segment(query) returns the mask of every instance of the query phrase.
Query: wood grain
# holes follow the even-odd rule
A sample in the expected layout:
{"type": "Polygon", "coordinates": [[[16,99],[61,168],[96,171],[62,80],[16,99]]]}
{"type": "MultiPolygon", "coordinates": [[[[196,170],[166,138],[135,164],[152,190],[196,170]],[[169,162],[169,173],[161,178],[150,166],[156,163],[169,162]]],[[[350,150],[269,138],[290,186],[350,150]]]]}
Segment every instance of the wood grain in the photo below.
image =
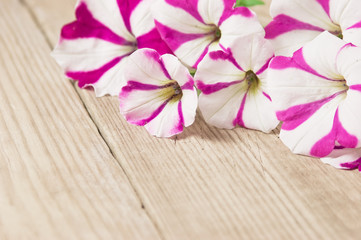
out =
{"type": "MultiPolygon", "coordinates": [[[[149,136],[145,129],[127,124],[119,114],[117,99],[109,97],[95,98],[93,92],[76,88],[93,121],[115,157],[96,149],[109,157],[108,168],[103,172],[113,171],[116,177],[121,178],[122,173],[114,161],[115,158],[124,171],[134,189],[138,194],[151,220],[159,231],[159,235],[165,239],[356,239],[361,229],[360,215],[361,203],[360,174],[355,171],[340,171],[323,164],[319,160],[293,155],[281,143],[275,134],[268,135],[258,132],[238,128],[231,131],[221,130],[207,126],[199,115],[194,125],[189,128],[179,137],[170,139],[159,139],[149,136]]],[[[52,46],[55,44],[61,25],[71,20],[69,16],[73,15],[73,0],[26,0],[27,8],[52,46]]],[[[62,83],[66,82],[65,78],[52,66],[43,71],[45,75],[51,75],[55,82],[48,85],[58,90],[43,99],[42,106],[62,92],[59,98],[65,100],[58,103],[64,112],[70,113],[76,99],[69,101],[67,94],[74,94],[70,86],[62,83]]],[[[144,225],[141,230],[148,229],[151,236],[156,236],[147,220],[139,215],[139,207],[128,211],[136,226],[140,220],[144,225]]],[[[73,156],[96,151],[93,146],[83,143],[82,147],[74,148],[73,156]],[[88,147],[88,151],[76,152],[84,147],[88,147]]],[[[33,188],[22,196],[32,195],[49,189],[42,180],[39,188],[33,188]]],[[[83,196],[91,193],[83,192],[67,202],[68,204],[83,203],[83,196]]],[[[59,136],[65,138],[64,133],[58,133],[59,129],[55,129],[47,135],[55,136],[47,141],[58,141],[59,136]]],[[[105,214],[101,211],[102,202],[94,202],[89,211],[105,214]]],[[[114,190],[107,181],[97,186],[98,191],[114,190]]],[[[108,235],[124,234],[124,228],[118,230],[115,223],[114,228],[107,231],[108,235]]],[[[73,139],[67,139],[66,143],[81,144],[81,135],[76,138],[72,135],[73,139]]],[[[41,167],[27,168],[30,175],[45,170],[41,167]]],[[[104,239],[102,233],[92,231],[88,235],[93,238],[104,239]]],[[[63,236],[79,233],[69,227],[64,230],[63,236]]],[[[119,201],[113,200],[122,208],[134,202],[119,201]]],[[[93,221],[92,224],[106,225],[103,217],[93,221]]],[[[34,213],[45,219],[48,215],[35,208],[34,213]]],[[[18,214],[22,214],[21,203],[12,210],[18,214]]],[[[85,229],[89,223],[78,221],[78,227],[85,229]]],[[[82,179],[86,178],[87,171],[79,173],[78,178],[82,179]]],[[[7,186],[15,183],[8,177],[7,183],[0,186],[7,186]]],[[[35,82],[38,77],[33,77],[31,83],[34,88],[38,86],[35,82]]],[[[71,215],[66,215],[69,225],[73,226],[71,215]]],[[[94,158],[89,157],[86,164],[94,164],[94,158]]],[[[30,160],[28,164],[35,164],[39,158],[30,160]]],[[[53,183],[58,185],[59,179],[54,176],[53,183]]],[[[82,119],[84,111],[78,106],[82,110],[77,116],[82,119]]],[[[10,124],[12,119],[3,120],[4,124],[10,124]]],[[[84,164],[85,154],[82,161],[77,160],[77,164],[84,164]]],[[[77,131],[82,123],[69,132],[77,131]]],[[[67,172],[62,170],[57,173],[61,176],[67,172]]],[[[64,145],[58,148],[58,152],[63,151],[64,145]]],[[[32,89],[28,87],[25,92],[29,94],[32,89]]],[[[4,227],[0,234],[8,233],[4,227]]],[[[57,116],[69,116],[60,112],[57,116]]],[[[49,212],[57,207],[49,206],[49,212]]],[[[41,120],[48,116],[42,113],[41,120]]],[[[136,239],[132,235],[125,239],[136,239]]],[[[40,143],[38,149],[42,148],[44,143],[40,143]]],[[[95,133],[91,138],[98,139],[95,133]]],[[[39,203],[38,208],[46,206],[39,203]]],[[[119,210],[112,215],[121,214],[119,210]]],[[[24,225],[19,219],[17,224],[24,225]]],[[[113,217],[119,219],[123,215],[113,217]]],[[[31,226],[29,230],[38,228],[31,226]]],[[[79,121],[73,119],[73,124],[79,121]]],[[[90,122],[82,120],[92,126],[90,122]]]]}
{"type": "Polygon", "coordinates": [[[1,0],[0,5],[0,129],[0,240],[40,239],[161,239],[156,228],[142,207],[140,201],[123,171],[114,158],[85,109],[72,84],[64,79],[57,67],[49,57],[49,47],[43,35],[24,6],[19,1],[1,0]]]}

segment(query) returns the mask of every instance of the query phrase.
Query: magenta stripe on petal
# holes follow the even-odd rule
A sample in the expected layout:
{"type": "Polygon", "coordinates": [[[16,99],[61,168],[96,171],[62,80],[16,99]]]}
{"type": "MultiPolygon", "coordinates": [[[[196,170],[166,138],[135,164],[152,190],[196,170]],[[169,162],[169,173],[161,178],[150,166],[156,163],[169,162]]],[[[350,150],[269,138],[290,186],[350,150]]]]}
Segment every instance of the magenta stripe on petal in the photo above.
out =
{"type": "Polygon", "coordinates": [[[247,96],[248,92],[246,93],[245,93],[244,97],[243,97],[241,105],[236,117],[233,122],[233,125],[236,126],[237,124],[242,127],[246,127],[245,126],[243,119],[243,114],[245,106],[247,96]]]}
{"type": "Polygon", "coordinates": [[[361,92],[361,84],[357,84],[359,85],[353,85],[349,87],[350,89],[355,90],[361,92]]]}
{"type": "Polygon", "coordinates": [[[203,34],[188,34],[177,31],[164,25],[157,21],[155,21],[156,26],[162,37],[165,42],[167,43],[171,50],[176,51],[180,46],[186,42],[199,38],[206,36],[203,34]]]}
{"type": "Polygon", "coordinates": [[[326,13],[330,16],[330,14],[329,9],[330,11],[329,2],[331,0],[317,0],[317,1],[322,7],[326,13]]]}
{"type": "Polygon", "coordinates": [[[314,26],[310,24],[299,21],[298,20],[293,18],[286,15],[281,14],[274,18],[274,20],[269,24],[265,27],[266,35],[265,37],[268,39],[273,39],[285,33],[296,30],[309,30],[322,32],[325,30],[324,29],[314,26]]]}
{"type": "Polygon", "coordinates": [[[231,86],[242,82],[242,80],[238,81],[228,82],[221,82],[214,84],[206,84],[201,81],[197,81],[196,86],[197,84],[198,89],[199,89],[203,92],[201,93],[208,95],[229,87],[231,86]]]}
{"type": "MultiPolygon", "coordinates": [[[[117,0],[118,5],[120,13],[123,19],[125,25],[129,32],[133,32],[132,31],[130,23],[130,18],[132,13],[136,7],[142,0],[117,0]]],[[[111,0],[113,1],[115,0],[111,0]]]]}
{"type": "Polygon", "coordinates": [[[169,80],[173,80],[172,79],[167,70],[161,57],[157,51],[150,49],[146,49],[148,50],[144,51],[144,55],[148,58],[149,58],[150,62],[153,61],[157,62],[161,68],[163,72],[163,73],[169,80]]]}
{"type": "Polygon", "coordinates": [[[178,106],[178,110],[179,120],[178,124],[174,127],[175,128],[171,130],[171,134],[174,135],[179,133],[183,131],[184,122],[184,118],[182,110],[182,103],[183,102],[179,101],[178,106]]]}
{"type": "Polygon", "coordinates": [[[87,85],[96,83],[105,73],[113,67],[120,62],[123,57],[117,57],[111,61],[100,68],[92,71],[84,72],[66,72],[67,77],[68,77],[74,80],[78,80],[78,86],[81,87],[87,86],[87,85]]]}
{"type": "Polygon", "coordinates": [[[346,29],[360,28],[361,28],[361,21],[357,23],[346,29]]]}
{"type": "Polygon", "coordinates": [[[153,85],[149,84],[146,84],[135,81],[128,81],[126,87],[125,85],[122,89],[123,92],[130,92],[134,90],[142,90],[140,91],[154,90],[162,88],[162,86],[153,85]]]}
{"type": "Polygon", "coordinates": [[[307,120],[317,111],[324,105],[329,102],[340,94],[341,93],[337,93],[333,95],[324,99],[319,100],[314,102],[298,105],[292,107],[288,109],[283,111],[279,111],[276,113],[279,120],[284,122],[282,126],[283,131],[284,130],[289,130],[287,131],[293,130],[299,126],[307,120]]]}
{"type": "Polygon", "coordinates": [[[193,90],[194,88],[194,81],[192,77],[191,76],[187,77],[189,78],[189,81],[182,86],[181,87],[182,90],[193,90]]]}
{"type": "Polygon", "coordinates": [[[183,9],[185,11],[195,18],[197,20],[202,23],[204,23],[204,21],[199,13],[197,8],[198,4],[198,0],[165,0],[165,2],[174,7],[183,9]]]}
{"type": "Polygon", "coordinates": [[[358,169],[361,173],[361,158],[360,158],[355,161],[347,163],[341,163],[340,166],[344,168],[346,168],[350,170],[352,170],[358,168],[358,169]]]}
{"type": "Polygon", "coordinates": [[[150,48],[155,50],[161,55],[168,53],[172,54],[172,52],[166,44],[161,38],[157,29],[155,28],[146,34],[142,35],[137,38],[137,44],[139,49],[144,48],[150,48]]]}
{"type": "Polygon", "coordinates": [[[242,71],[244,71],[240,65],[239,65],[235,59],[234,60],[233,54],[230,50],[230,49],[225,50],[227,51],[217,50],[219,51],[214,51],[209,53],[209,57],[213,60],[217,61],[218,60],[226,60],[230,62],[235,66],[242,71]]]}
{"type": "Polygon", "coordinates": [[[275,56],[273,56],[259,69],[256,73],[256,75],[260,75],[261,74],[266,70],[267,70],[270,62],[273,58],[275,56]]]}
{"type": "Polygon", "coordinates": [[[303,51],[303,49],[302,48],[294,52],[294,53],[292,58],[295,63],[303,70],[309,73],[324,79],[332,81],[344,81],[342,80],[336,80],[328,78],[320,74],[308,64],[304,58],[303,51]]]}
{"type": "Polygon", "coordinates": [[[148,118],[133,122],[132,120],[131,122],[131,118],[130,114],[127,118],[127,122],[128,121],[134,124],[139,126],[143,126],[151,121],[156,118],[165,107],[168,104],[169,100],[167,100],[154,111],[148,118]]]}
{"type": "Polygon", "coordinates": [[[289,68],[299,68],[299,66],[295,64],[292,58],[283,56],[278,56],[274,58],[273,58],[270,63],[269,67],[276,70],[281,70],[289,68]]]}
{"type": "Polygon", "coordinates": [[[263,95],[272,102],[272,99],[271,98],[267,93],[263,92],[262,93],[263,95]]]}
{"type": "Polygon", "coordinates": [[[229,3],[227,8],[227,5],[218,23],[218,26],[221,26],[223,22],[229,18],[230,17],[234,15],[240,15],[244,17],[250,18],[254,16],[254,14],[249,9],[245,7],[229,8],[229,3]]]}
{"type": "Polygon", "coordinates": [[[330,154],[334,148],[335,142],[336,141],[346,148],[354,148],[356,147],[358,143],[358,138],[348,133],[344,128],[339,120],[338,111],[337,109],[334,119],[333,126],[333,127],[330,133],[317,142],[312,148],[310,154],[316,157],[324,157],[330,154]]]}
{"type": "Polygon", "coordinates": [[[211,43],[204,49],[204,50],[195,63],[192,67],[193,68],[197,69],[198,64],[201,62],[208,52],[209,50],[209,46],[211,43]]]}
{"type": "Polygon", "coordinates": [[[126,40],[116,34],[107,27],[93,17],[91,13],[88,9],[85,3],[81,3],[76,10],[76,16],[77,20],[63,27],[61,33],[61,37],[64,39],[90,38],[97,38],[117,44],[121,45],[128,44],[126,40]]]}

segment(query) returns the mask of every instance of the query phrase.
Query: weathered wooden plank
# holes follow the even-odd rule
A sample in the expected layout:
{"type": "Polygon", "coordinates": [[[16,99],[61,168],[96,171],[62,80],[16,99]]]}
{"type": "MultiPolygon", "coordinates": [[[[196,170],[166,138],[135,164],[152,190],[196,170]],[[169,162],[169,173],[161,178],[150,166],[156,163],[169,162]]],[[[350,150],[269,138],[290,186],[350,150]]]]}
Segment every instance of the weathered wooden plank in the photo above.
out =
{"type": "MultiPolygon", "coordinates": [[[[157,139],[149,136],[143,128],[128,125],[118,113],[117,99],[108,97],[96,99],[91,91],[77,89],[100,131],[141,197],[145,206],[166,239],[342,239],[353,239],[357,237],[360,229],[361,190],[358,186],[361,179],[359,172],[349,172],[336,170],[321,163],[316,159],[293,155],[281,144],[276,135],[268,135],[253,131],[238,129],[230,131],[217,129],[207,126],[199,116],[197,122],[176,139],[157,139]]],[[[54,44],[56,40],[54,32],[59,32],[60,26],[65,23],[56,10],[60,8],[64,1],[54,1],[52,6],[44,7],[46,0],[27,0],[50,40],[54,44]]],[[[71,12],[70,8],[63,11],[71,12]]]]}
{"type": "Polygon", "coordinates": [[[142,207],[141,203],[123,171],[112,155],[84,107],[71,83],[63,79],[59,70],[49,56],[49,46],[27,10],[19,1],[0,0],[0,157],[0,239],[47,239],[160,239],[157,230],[142,207]]]}

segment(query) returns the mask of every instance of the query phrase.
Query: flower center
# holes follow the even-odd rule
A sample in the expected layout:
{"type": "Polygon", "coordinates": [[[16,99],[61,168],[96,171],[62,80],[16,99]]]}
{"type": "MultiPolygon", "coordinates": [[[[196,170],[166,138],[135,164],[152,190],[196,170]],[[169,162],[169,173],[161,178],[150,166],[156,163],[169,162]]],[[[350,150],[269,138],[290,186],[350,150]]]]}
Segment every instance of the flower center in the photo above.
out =
{"type": "Polygon", "coordinates": [[[217,41],[215,42],[219,41],[222,35],[221,30],[220,31],[219,27],[216,27],[214,31],[214,41],[217,41]]]}
{"type": "Polygon", "coordinates": [[[178,83],[176,81],[172,80],[162,86],[161,95],[163,97],[169,101],[170,103],[174,102],[178,102],[182,97],[183,95],[182,90],[178,83]]]}
{"type": "Polygon", "coordinates": [[[343,39],[343,34],[340,26],[338,24],[338,30],[337,30],[333,32],[331,32],[331,33],[341,39],[343,39]]]}
{"type": "Polygon", "coordinates": [[[246,72],[245,80],[248,86],[249,90],[249,91],[253,92],[257,91],[260,83],[260,81],[256,74],[251,70],[250,70],[246,72]]]}

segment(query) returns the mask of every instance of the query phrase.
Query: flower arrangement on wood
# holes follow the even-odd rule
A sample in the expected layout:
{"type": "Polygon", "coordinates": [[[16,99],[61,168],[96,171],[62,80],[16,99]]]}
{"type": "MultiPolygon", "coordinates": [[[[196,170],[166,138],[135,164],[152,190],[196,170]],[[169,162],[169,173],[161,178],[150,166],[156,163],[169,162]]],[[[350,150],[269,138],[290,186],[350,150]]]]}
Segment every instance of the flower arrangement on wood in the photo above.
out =
{"type": "Polygon", "coordinates": [[[274,110],[267,89],[266,82],[269,62],[274,56],[273,48],[270,42],[266,40],[260,35],[253,35],[237,39],[231,47],[225,51],[218,51],[210,52],[199,65],[195,76],[197,88],[201,90],[199,101],[200,110],[206,122],[217,127],[231,129],[238,125],[247,128],[259,130],[267,133],[276,128],[279,123],[274,110]]]}
{"type": "Polygon", "coordinates": [[[216,127],[230,129],[238,126],[268,133],[281,122],[280,140],[295,153],[321,158],[323,162],[342,169],[361,169],[361,112],[359,108],[361,101],[361,10],[361,0],[273,0],[271,4],[272,22],[263,29],[255,13],[246,7],[263,3],[259,0],[79,0],[76,9],[76,21],[63,27],[59,42],[52,54],[68,76],[77,81],[80,87],[93,86],[96,96],[119,95],[120,112],[129,123],[145,127],[150,134],[159,137],[170,137],[180,133],[194,122],[199,101],[200,112],[207,123],[216,127]]]}

